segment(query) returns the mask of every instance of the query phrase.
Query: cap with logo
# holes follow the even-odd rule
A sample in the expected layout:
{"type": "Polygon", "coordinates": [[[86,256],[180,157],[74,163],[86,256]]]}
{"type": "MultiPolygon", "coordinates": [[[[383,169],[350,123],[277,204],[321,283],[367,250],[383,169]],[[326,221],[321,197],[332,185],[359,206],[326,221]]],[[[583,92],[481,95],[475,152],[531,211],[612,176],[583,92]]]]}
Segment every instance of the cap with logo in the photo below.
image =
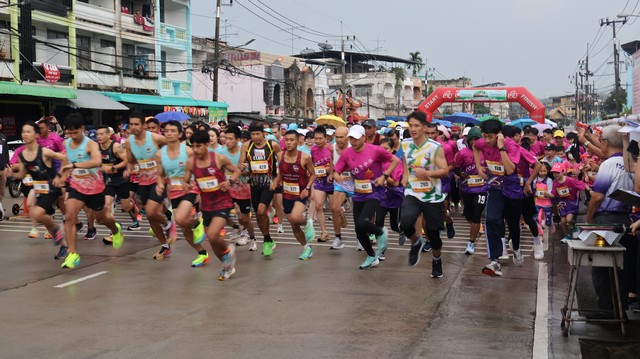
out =
{"type": "Polygon", "coordinates": [[[359,125],[355,125],[350,128],[348,133],[348,137],[351,137],[355,139],[359,139],[365,135],[365,130],[363,126],[359,125]]]}
{"type": "Polygon", "coordinates": [[[566,168],[565,167],[563,164],[563,163],[558,162],[553,164],[551,171],[552,172],[564,173],[566,168]]]}
{"type": "Polygon", "coordinates": [[[365,127],[376,127],[376,121],[372,119],[366,119],[366,120],[362,122],[362,126],[365,127]]]}

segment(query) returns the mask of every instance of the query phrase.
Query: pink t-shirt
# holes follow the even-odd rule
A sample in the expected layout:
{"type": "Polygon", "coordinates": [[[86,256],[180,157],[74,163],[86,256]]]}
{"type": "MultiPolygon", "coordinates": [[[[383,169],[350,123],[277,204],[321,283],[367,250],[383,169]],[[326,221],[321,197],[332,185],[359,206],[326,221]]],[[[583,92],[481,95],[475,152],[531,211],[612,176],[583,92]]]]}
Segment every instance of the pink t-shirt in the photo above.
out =
{"type": "Polygon", "coordinates": [[[63,139],[56,133],[50,132],[46,138],[38,137],[37,141],[40,146],[45,147],[55,152],[64,152],[65,150],[63,143],[63,139]]]}
{"type": "Polygon", "coordinates": [[[544,148],[545,144],[541,141],[536,141],[536,143],[535,144],[531,144],[530,149],[536,156],[540,156],[544,155],[544,148]]]}
{"type": "Polygon", "coordinates": [[[565,176],[565,182],[560,184],[558,180],[554,180],[553,183],[552,195],[556,198],[562,198],[570,200],[574,200],[578,198],[578,190],[586,190],[586,184],[583,182],[568,176],[565,176]]]}
{"type": "Polygon", "coordinates": [[[349,147],[342,152],[338,161],[334,167],[334,171],[340,173],[348,169],[352,174],[355,189],[354,200],[362,202],[371,199],[381,200],[384,198],[385,186],[378,187],[373,184],[374,180],[381,176],[383,172],[382,165],[385,162],[390,162],[394,156],[390,153],[375,145],[369,144],[365,144],[364,148],[359,152],[355,151],[353,147],[349,147]]]}
{"type": "MultiPolygon", "coordinates": [[[[497,146],[492,147],[488,146],[483,138],[479,138],[474,144],[474,147],[481,152],[482,155],[488,166],[491,166],[492,164],[503,165],[501,157],[500,152],[497,146]]],[[[521,150],[520,146],[513,141],[513,140],[509,138],[505,138],[504,143],[504,147],[509,158],[514,164],[518,164],[519,160],[520,160],[521,150]]],[[[498,171],[490,171],[489,172],[494,175],[500,175],[498,171]]]]}

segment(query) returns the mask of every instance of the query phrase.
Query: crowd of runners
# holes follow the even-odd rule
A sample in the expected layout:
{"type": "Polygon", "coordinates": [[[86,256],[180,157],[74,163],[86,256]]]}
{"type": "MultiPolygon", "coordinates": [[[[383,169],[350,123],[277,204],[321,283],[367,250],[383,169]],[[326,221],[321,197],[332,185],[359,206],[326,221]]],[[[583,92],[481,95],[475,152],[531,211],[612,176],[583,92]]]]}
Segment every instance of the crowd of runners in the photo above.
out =
{"type": "Polygon", "coordinates": [[[453,238],[457,235],[450,212],[460,210],[471,226],[465,253],[474,254],[476,241],[485,234],[489,259],[481,272],[494,276],[502,276],[500,261],[512,259],[518,267],[525,261],[520,246],[520,228],[528,228],[534,239],[534,259],[544,258],[542,230],[554,231],[556,221],[567,240],[572,236],[580,202],[586,200],[601,163],[601,153],[586,138],[584,130],[566,135],[560,130],[519,129],[492,118],[476,125],[446,127],[427,121],[425,114],[416,111],[407,116],[407,126],[380,130],[373,119],[340,127],[312,125],[252,123],[248,126],[222,123],[211,125],[196,122],[186,126],[177,121],[163,122],[135,113],[117,130],[101,125],[89,132],[80,114],[70,114],[63,123],[64,140],[52,131],[49,117],[22,125],[21,135],[25,145],[16,150],[6,174],[22,180],[33,225],[32,237],[40,236],[35,224],[40,223],[59,248],[55,258],[62,261],[62,268],[74,268],[81,262],[76,236],[84,226],[77,217],[84,210],[88,220],[85,241],[96,238],[96,223],[107,227],[112,234],[102,241],[120,249],[127,231],[140,230],[143,214],[150,225],[150,233],[158,239],[159,247],[153,258],[160,261],[170,256],[179,229],[197,256],[191,264],[195,268],[209,262],[210,253],[203,245],[205,238],[222,265],[218,280],[227,280],[236,272],[236,248],[261,249],[264,257],[272,257],[277,246],[270,233],[274,217],[278,217],[277,232],[291,231],[302,248],[299,260],[310,260],[314,254],[313,241],[331,241],[331,251],[345,248],[342,236],[349,220],[354,220],[357,250],[365,254],[359,269],[373,268],[385,259],[390,230],[396,232],[400,246],[410,241],[409,266],[417,265],[423,252],[432,252],[431,278],[443,277],[442,236],[453,238]],[[116,203],[131,216],[131,223],[119,224],[113,215],[116,203]],[[343,205],[352,204],[353,218],[348,220],[343,205]],[[54,219],[56,208],[62,213],[61,222],[54,219]],[[252,216],[261,234],[257,238],[252,216]],[[282,226],[285,217],[291,229],[282,226]],[[325,217],[325,208],[329,209],[331,217],[325,217]]]}

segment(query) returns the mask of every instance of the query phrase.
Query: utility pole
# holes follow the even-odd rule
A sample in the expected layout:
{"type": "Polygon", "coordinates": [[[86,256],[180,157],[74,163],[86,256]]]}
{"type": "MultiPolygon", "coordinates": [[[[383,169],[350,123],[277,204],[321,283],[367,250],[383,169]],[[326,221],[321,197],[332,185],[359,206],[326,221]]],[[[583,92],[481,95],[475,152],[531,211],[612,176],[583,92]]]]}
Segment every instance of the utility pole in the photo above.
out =
{"type": "Polygon", "coordinates": [[[343,103],[342,107],[343,119],[346,124],[347,120],[347,102],[346,79],[346,72],[345,49],[345,41],[343,37],[341,40],[341,61],[342,69],[341,67],[342,75],[341,84],[343,96],[343,103]]]}
{"type": "Polygon", "coordinates": [[[218,101],[218,86],[219,76],[218,71],[220,60],[220,22],[221,4],[221,0],[217,0],[216,5],[216,12],[215,35],[214,61],[213,86],[213,92],[212,101],[218,101]]]}
{"type": "Polygon", "coordinates": [[[619,69],[619,55],[617,47],[616,28],[617,23],[618,24],[626,25],[627,19],[626,17],[621,20],[609,20],[609,17],[605,20],[601,19],[600,26],[611,26],[613,31],[613,39],[614,61],[615,85],[614,98],[616,106],[616,112],[618,118],[620,115],[620,109],[621,105],[619,102],[620,82],[619,69]]]}

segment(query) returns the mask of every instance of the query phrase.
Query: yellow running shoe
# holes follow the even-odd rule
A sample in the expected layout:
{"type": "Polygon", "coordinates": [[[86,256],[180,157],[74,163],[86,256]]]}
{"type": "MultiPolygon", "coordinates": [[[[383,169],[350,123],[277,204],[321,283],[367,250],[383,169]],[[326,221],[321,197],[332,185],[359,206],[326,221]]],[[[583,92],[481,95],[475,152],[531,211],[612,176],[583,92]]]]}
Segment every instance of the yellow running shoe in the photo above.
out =
{"type": "Polygon", "coordinates": [[[61,268],[67,268],[72,269],[79,265],[80,263],[80,257],[78,253],[68,253],[68,254],[64,261],[61,265],[61,268]]]}
{"type": "Polygon", "coordinates": [[[203,254],[199,254],[197,258],[193,261],[192,262],[191,266],[194,267],[199,267],[203,265],[204,264],[209,262],[209,254],[207,253],[203,254]]]}
{"type": "Polygon", "coordinates": [[[193,241],[196,245],[201,243],[205,238],[206,237],[202,218],[198,218],[198,224],[193,230],[193,241]]]}
{"type": "Polygon", "coordinates": [[[119,249],[122,245],[123,241],[123,237],[120,223],[116,222],[115,224],[118,230],[115,234],[112,235],[112,245],[114,249],[119,249]]]}

